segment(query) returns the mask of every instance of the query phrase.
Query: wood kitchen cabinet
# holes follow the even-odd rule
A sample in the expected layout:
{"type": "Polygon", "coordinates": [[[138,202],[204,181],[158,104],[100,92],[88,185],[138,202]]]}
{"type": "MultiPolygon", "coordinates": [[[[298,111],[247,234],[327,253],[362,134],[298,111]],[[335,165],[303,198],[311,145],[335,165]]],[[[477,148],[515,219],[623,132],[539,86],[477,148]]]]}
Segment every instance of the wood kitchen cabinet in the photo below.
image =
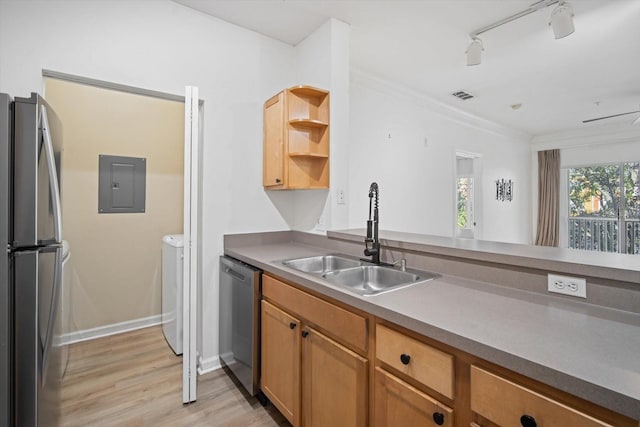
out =
{"type": "Polygon", "coordinates": [[[345,305],[264,274],[262,281],[262,345],[261,390],[294,426],[382,426],[511,427],[638,427],[638,421],[634,420],[445,344],[345,305]]]}
{"type": "Polygon", "coordinates": [[[329,148],[330,142],[329,119],[329,91],[302,85],[284,90],[266,101],[264,105],[263,158],[263,186],[268,190],[305,189],[329,189],[329,148]]]}
{"type": "Polygon", "coordinates": [[[477,425],[484,427],[497,425],[506,426],[541,427],[545,426],[572,427],[603,427],[612,425],[581,412],[578,410],[500,376],[475,366],[471,366],[471,409],[479,416],[477,425]]]}
{"type": "Polygon", "coordinates": [[[330,426],[335,425],[366,426],[368,419],[368,359],[335,340],[340,340],[355,349],[366,344],[366,320],[357,315],[299,290],[268,275],[263,275],[262,325],[262,343],[261,388],[264,393],[294,426],[330,426]],[[337,330],[333,338],[317,329],[340,324],[352,326],[337,330]],[[359,329],[364,336],[359,337],[359,329]]]}
{"type": "Polygon", "coordinates": [[[335,426],[367,426],[367,399],[368,393],[367,370],[367,360],[320,333],[309,327],[304,327],[302,343],[302,401],[303,425],[316,427],[335,426]]]}
{"type": "Polygon", "coordinates": [[[377,324],[375,353],[377,364],[375,375],[375,392],[374,426],[403,426],[410,425],[454,427],[453,409],[428,394],[435,392],[452,401],[455,395],[454,356],[381,324],[377,324]],[[416,382],[422,388],[420,389],[409,384],[402,378],[416,382]]]}
{"type": "Polygon", "coordinates": [[[390,328],[377,324],[376,329],[376,356],[378,360],[421,383],[448,398],[453,399],[454,395],[454,357],[450,354],[439,350],[390,328]]]}
{"type": "Polygon", "coordinates": [[[376,368],[375,377],[375,406],[374,427],[438,426],[453,427],[453,410],[408,384],[380,368],[376,368]]]}
{"type": "Polygon", "coordinates": [[[261,389],[286,418],[294,425],[299,425],[299,392],[300,370],[300,321],[274,306],[266,301],[261,301],[261,389]]]}
{"type": "Polygon", "coordinates": [[[412,425],[462,427],[638,427],[638,422],[607,410],[526,377],[489,363],[469,354],[417,335],[385,322],[375,324],[375,370],[373,412],[375,426],[401,426],[412,425]]]}

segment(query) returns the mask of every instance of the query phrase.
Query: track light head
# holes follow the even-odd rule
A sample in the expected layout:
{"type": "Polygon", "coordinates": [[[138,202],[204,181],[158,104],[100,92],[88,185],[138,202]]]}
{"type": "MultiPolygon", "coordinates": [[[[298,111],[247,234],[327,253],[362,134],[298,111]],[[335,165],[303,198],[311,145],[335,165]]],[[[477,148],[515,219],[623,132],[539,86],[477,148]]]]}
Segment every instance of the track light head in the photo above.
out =
{"type": "Polygon", "coordinates": [[[552,28],[554,33],[555,39],[563,38],[571,34],[575,31],[573,19],[573,9],[568,0],[538,0],[526,9],[507,17],[471,32],[470,35],[472,41],[467,50],[467,66],[478,65],[481,63],[481,54],[484,49],[481,41],[477,36],[491,30],[545,8],[553,5],[557,3],[557,7],[552,11],[549,24],[552,28]]]}
{"type": "Polygon", "coordinates": [[[575,30],[573,19],[573,10],[571,4],[561,0],[556,8],[552,11],[549,25],[552,27],[554,33],[555,39],[560,39],[572,34],[575,30]]]}
{"type": "Polygon", "coordinates": [[[469,46],[466,52],[467,56],[467,66],[479,65],[481,62],[482,51],[484,50],[482,42],[479,38],[473,37],[472,41],[469,46]]]}

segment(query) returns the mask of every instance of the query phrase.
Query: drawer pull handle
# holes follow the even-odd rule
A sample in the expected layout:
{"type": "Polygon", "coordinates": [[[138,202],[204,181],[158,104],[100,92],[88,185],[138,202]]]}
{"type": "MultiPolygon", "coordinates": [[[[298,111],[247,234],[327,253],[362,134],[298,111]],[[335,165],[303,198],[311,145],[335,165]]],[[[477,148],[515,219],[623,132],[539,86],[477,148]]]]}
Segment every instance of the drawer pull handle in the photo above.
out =
{"type": "Polygon", "coordinates": [[[411,356],[407,354],[401,354],[400,356],[400,360],[402,364],[407,365],[410,363],[411,356]]]}
{"type": "Polygon", "coordinates": [[[276,183],[281,183],[281,179],[277,178],[275,180],[276,183]]]}
{"type": "Polygon", "coordinates": [[[520,421],[522,427],[537,427],[537,424],[534,417],[525,414],[521,416],[520,421]]]}
{"type": "Polygon", "coordinates": [[[291,322],[289,326],[292,330],[297,326],[296,323],[292,322],[291,322]]]}
{"type": "Polygon", "coordinates": [[[302,337],[305,338],[309,335],[309,332],[307,331],[303,331],[302,333],[302,337]]]}
{"type": "Polygon", "coordinates": [[[443,414],[439,412],[434,412],[432,416],[434,421],[437,425],[443,425],[444,423],[444,414],[443,414]]]}

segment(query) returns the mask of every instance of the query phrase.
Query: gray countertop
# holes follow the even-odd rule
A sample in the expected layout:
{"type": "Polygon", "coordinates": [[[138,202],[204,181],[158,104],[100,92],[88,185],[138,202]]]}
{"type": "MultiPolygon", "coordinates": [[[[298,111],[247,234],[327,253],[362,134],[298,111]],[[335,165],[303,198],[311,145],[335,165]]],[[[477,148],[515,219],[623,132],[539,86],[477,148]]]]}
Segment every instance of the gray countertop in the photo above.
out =
{"type": "Polygon", "coordinates": [[[640,315],[495,285],[449,276],[375,296],[363,297],[342,289],[314,276],[285,267],[277,261],[287,259],[329,253],[329,250],[295,243],[277,243],[225,248],[226,254],[320,293],[444,343],[640,421],[640,315]]]}
{"type": "MultiPolygon", "coordinates": [[[[465,258],[540,269],[544,270],[624,281],[640,284],[640,264],[637,255],[632,255],[551,247],[539,246],[437,236],[385,230],[380,230],[379,234],[382,245],[386,247],[460,257],[465,258]]],[[[327,237],[362,243],[367,229],[348,229],[348,230],[327,231],[327,237]]]]}

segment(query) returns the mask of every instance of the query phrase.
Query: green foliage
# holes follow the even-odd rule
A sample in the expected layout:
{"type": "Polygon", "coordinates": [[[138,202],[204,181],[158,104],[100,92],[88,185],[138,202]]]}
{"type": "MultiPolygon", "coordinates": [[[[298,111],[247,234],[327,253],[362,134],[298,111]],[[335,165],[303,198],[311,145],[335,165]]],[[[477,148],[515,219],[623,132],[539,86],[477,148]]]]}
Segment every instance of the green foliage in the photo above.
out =
{"type": "Polygon", "coordinates": [[[464,206],[461,211],[460,204],[458,204],[457,221],[457,227],[462,229],[466,227],[467,221],[467,217],[466,210],[464,210],[464,206]]]}
{"type": "Polygon", "coordinates": [[[457,184],[457,227],[461,229],[467,228],[469,219],[467,209],[467,202],[471,196],[472,186],[472,178],[463,177],[459,177],[457,184]]]}
{"type": "Polygon", "coordinates": [[[620,183],[621,172],[619,164],[573,168],[569,169],[569,202],[570,216],[618,218],[618,208],[625,206],[626,218],[638,216],[638,199],[634,196],[638,191],[638,162],[633,163],[624,163],[622,173],[624,188],[624,205],[621,204],[620,183]],[[599,209],[590,212],[588,208],[594,198],[598,201],[599,209]]]}

